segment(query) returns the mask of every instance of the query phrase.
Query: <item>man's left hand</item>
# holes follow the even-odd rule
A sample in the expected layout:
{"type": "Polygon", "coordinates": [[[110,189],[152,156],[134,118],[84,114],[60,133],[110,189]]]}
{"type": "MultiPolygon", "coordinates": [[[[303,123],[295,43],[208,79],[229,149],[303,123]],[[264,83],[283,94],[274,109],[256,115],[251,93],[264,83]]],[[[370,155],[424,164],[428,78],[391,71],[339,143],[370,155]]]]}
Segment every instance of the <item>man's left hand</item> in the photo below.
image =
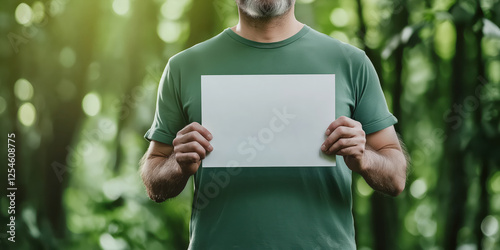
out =
{"type": "Polygon", "coordinates": [[[360,122],[354,120],[344,116],[341,116],[330,124],[325,133],[327,137],[321,148],[323,152],[329,155],[340,155],[344,157],[344,161],[351,170],[360,173],[363,171],[363,162],[365,158],[366,136],[364,131],[360,122]]]}

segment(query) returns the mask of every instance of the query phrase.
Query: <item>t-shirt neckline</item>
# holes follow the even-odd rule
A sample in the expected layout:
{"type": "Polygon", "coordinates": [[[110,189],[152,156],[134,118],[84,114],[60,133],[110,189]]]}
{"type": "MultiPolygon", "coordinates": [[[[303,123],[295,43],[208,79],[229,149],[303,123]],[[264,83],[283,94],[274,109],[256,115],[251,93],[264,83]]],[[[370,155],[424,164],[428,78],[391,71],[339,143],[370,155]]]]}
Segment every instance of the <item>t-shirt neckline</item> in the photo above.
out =
{"type": "Polygon", "coordinates": [[[270,48],[276,48],[288,45],[288,44],[292,43],[305,35],[310,29],[307,25],[304,25],[301,30],[292,36],[288,38],[281,41],[274,42],[268,43],[259,42],[247,39],[241,36],[236,33],[230,28],[226,28],[224,32],[225,33],[235,40],[239,42],[252,47],[269,49],[270,48]]]}

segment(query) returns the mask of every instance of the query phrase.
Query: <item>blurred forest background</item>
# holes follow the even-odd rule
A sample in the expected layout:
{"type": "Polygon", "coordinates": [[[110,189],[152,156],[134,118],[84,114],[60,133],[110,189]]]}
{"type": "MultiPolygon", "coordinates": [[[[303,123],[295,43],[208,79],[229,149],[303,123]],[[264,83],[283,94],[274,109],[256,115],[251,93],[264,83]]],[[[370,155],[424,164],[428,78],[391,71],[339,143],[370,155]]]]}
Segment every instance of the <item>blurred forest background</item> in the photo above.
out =
{"type": "MultiPolygon", "coordinates": [[[[148,200],[138,172],[138,162],[149,144],[142,137],[152,123],[158,83],[169,56],[211,37],[237,23],[237,9],[233,0],[72,0],[2,1],[0,7],[0,111],[2,179],[0,249],[183,249],[187,247],[192,189],[191,185],[178,197],[161,205],[148,200]],[[16,224],[16,243],[7,242],[7,233],[7,133],[16,133],[16,224]]],[[[378,71],[389,106],[400,122],[397,127],[413,160],[406,190],[396,199],[374,193],[359,175],[353,176],[354,211],[359,249],[500,249],[500,28],[500,0],[297,0],[296,13],[299,20],[324,33],[365,50],[378,71]]]]}

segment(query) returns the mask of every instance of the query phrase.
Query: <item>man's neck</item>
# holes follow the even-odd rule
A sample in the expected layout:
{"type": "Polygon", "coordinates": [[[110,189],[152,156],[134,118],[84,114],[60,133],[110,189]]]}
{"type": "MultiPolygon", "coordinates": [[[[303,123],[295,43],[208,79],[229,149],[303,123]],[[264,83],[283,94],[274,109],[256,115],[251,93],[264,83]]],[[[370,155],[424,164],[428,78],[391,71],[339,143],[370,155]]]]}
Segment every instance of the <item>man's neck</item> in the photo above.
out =
{"type": "Polygon", "coordinates": [[[303,28],[304,24],[303,24],[296,20],[294,13],[294,6],[290,10],[282,16],[263,19],[256,19],[249,16],[239,9],[239,23],[235,26],[231,28],[237,34],[247,39],[258,42],[267,43],[282,41],[296,34],[303,28]]]}

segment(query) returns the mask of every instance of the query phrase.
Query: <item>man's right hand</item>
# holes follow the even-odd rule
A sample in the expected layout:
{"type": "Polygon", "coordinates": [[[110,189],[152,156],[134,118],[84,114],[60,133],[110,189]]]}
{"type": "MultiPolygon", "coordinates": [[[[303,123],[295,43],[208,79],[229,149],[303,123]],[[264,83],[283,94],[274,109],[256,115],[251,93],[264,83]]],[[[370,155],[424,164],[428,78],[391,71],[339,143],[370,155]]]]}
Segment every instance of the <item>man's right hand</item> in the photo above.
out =
{"type": "Polygon", "coordinates": [[[183,174],[190,176],[196,173],[202,160],[206,157],[207,153],[212,151],[213,149],[209,141],[213,138],[212,134],[205,128],[197,122],[193,122],[178,132],[176,137],[173,141],[175,159],[181,168],[183,174]]]}

